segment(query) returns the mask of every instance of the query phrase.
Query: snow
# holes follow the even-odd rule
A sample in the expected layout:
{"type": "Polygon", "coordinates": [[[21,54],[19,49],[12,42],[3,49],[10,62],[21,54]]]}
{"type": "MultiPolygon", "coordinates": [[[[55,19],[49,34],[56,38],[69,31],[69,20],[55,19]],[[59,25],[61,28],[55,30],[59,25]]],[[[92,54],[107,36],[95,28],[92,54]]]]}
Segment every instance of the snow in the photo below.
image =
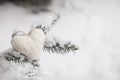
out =
{"type": "MultiPolygon", "coordinates": [[[[70,54],[64,55],[54,54],[50,54],[45,52],[41,54],[40,61],[40,72],[41,76],[33,76],[35,77],[28,79],[31,80],[40,80],[38,79],[45,80],[118,80],[120,79],[119,74],[120,74],[119,70],[120,62],[120,41],[120,34],[119,30],[120,22],[119,24],[120,18],[120,8],[119,4],[120,4],[119,0],[65,0],[66,2],[63,7],[61,7],[62,3],[61,4],[59,3],[51,7],[58,12],[61,16],[61,18],[55,26],[50,32],[47,36],[56,36],[64,40],[70,40],[75,43],[79,45],[80,48],[77,54],[70,54]],[[72,2],[72,7],[71,5],[72,2]],[[53,7],[56,6],[58,7],[53,7]]],[[[6,4],[8,5],[4,5],[0,6],[1,13],[0,14],[0,35],[1,39],[0,40],[0,52],[7,49],[7,48],[11,47],[10,41],[11,39],[11,35],[13,31],[16,28],[24,30],[22,31],[27,31],[30,29],[31,25],[44,24],[48,24],[51,19],[51,13],[46,13],[32,14],[24,9],[19,7],[17,7],[11,4],[6,4]]],[[[19,72],[26,70],[25,69],[22,65],[8,65],[10,64],[1,60],[0,63],[0,68],[0,79],[3,80],[25,80],[24,76],[19,72]],[[3,71],[1,70],[5,70],[8,69],[8,71],[3,71]]],[[[26,64],[25,65],[29,67],[30,65],[26,64]]]]}

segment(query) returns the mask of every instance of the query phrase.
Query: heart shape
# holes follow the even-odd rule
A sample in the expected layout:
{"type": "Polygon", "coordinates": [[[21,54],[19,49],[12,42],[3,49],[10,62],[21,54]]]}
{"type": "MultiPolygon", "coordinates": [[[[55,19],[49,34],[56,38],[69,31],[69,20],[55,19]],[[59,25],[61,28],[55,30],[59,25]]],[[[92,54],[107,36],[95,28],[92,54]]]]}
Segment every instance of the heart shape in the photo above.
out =
{"type": "Polygon", "coordinates": [[[29,33],[28,35],[17,35],[12,38],[11,43],[14,49],[22,54],[23,54],[30,59],[34,60],[32,59],[38,59],[40,55],[40,51],[41,52],[44,45],[45,37],[44,32],[40,29],[32,29],[29,33]]]}

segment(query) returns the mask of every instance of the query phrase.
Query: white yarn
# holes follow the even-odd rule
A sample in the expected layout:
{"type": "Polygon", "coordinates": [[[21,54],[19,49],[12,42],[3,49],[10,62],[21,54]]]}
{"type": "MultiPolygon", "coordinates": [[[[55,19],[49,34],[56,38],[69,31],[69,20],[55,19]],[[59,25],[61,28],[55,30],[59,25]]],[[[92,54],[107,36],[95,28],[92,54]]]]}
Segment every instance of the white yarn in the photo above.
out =
{"type": "Polygon", "coordinates": [[[42,30],[41,29],[37,29],[35,28],[31,30],[28,35],[17,35],[17,34],[12,38],[11,43],[14,49],[22,54],[23,54],[27,57],[29,57],[27,58],[31,60],[38,59],[39,59],[40,51],[41,53],[44,44],[45,38],[45,36],[42,30]]]}

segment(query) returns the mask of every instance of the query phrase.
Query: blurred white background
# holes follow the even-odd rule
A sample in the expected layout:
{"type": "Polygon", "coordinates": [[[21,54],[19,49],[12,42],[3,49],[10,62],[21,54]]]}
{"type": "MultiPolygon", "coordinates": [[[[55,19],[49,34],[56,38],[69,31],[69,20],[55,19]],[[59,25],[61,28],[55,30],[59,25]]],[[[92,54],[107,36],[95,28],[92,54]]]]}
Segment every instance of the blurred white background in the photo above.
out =
{"type": "MultiPolygon", "coordinates": [[[[41,54],[40,62],[41,66],[41,73],[49,75],[50,76],[44,76],[38,77],[44,80],[120,80],[120,26],[120,1],[118,0],[53,0],[51,4],[46,8],[48,8],[60,14],[61,18],[60,19],[53,29],[52,29],[48,35],[51,36],[56,36],[64,40],[69,40],[79,45],[80,48],[77,54],[60,55],[54,54],[41,54]]],[[[11,47],[11,35],[13,31],[17,28],[27,32],[31,27],[40,24],[49,24],[51,17],[52,13],[48,11],[47,12],[43,12],[41,11],[35,14],[31,13],[31,9],[22,7],[21,6],[17,6],[11,3],[6,3],[8,4],[1,5],[0,8],[0,51],[6,50],[7,48],[11,47]]],[[[6,80],[8,79],[2,78],[0,79],[6,80]]],[[[14,75],[10,76],[14,78],[14,75]]],[[[17,74],[18,73],[12,72],[13,73],[17,74]]],[[[21,80],[21,78],[17,79],[21,80]]],[[[34,79],[37,80],[39,79],[34,79]]]]}

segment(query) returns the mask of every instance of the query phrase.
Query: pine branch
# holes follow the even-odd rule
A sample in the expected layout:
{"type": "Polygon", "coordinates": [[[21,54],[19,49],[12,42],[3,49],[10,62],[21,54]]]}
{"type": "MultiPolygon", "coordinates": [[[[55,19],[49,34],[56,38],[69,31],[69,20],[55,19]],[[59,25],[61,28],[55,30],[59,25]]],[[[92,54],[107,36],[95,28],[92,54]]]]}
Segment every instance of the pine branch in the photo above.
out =
{"type": "MultiPolygon", "coordinates": [[[[57,40],[55,37],[53,41],[46,40],[44,45],[44,49],[43,50],[54,53],[63,53],[74,52],[78,50],[80,48],[78,46],[74,44],[70,41],[69,41],[65,43],[61,46],[62,43],[58,40],[57,40]]],[[[52,28],[53,28],[55,24],[56,24],[60,17],[60,15],[56,13],[55,13],[54,17],[53,15],[54,18],[51,23],[50,26],[45,26],[39,25],[35,27],[38,28],[42,29],[45,34],[47,34],[51,29],[52,28]]]]}
{"type": "Polygon", "coordinates": [[[19,73],[19,67],[18,66],[22,67],[23,69],[20,71],[21,76],[22,74],[24,78],[25,77],[25,80],[26,80],[26,78],[32,78],[32,77],[37,75],[37,70],[38,72],[39,67],[32,65],[28,60],[25,55],[21,54],[22,53],[16,52],[13,48],[9,48],[11,49],[5,50],[5,51],[0,53],[0,68],[2,64],[3,66],[2,67],[6,66],[5,67],[5,72],[7,70],[8,73],[11,69],[16,68],[16,72],[17,70],[19,73]],[[8,67],[6,67],[7,64],[8,67]]]}
{"type": "Polygon", "coordinates": [[[64,42],[62,43],[61,41],[54,38],[54,40],[52,41],[48,41],[47,39],[44,45],[44,51],[55,53],[61,53],[61,54],[65,53],[74,52],[78,50],[79,48],[79,47],[71,42],[72,41],[64,42]]]}
{"type": "Polygon", "coordinates": [[[38,62],[37,64],[38,60],[35,60],[31,61],[24,55],[16,51],[12,48],[8,50],[7,50],[1,54],[3,54],[4,55],[0,55],[1,58],[3,58],[11,63],[18,64],[29,63],[35,67],[39,67],[39,66],[38,62]]]}
{"type": "Polygon", "coordinates": [[[23,63],[28,62],[28,60],[25,55],[21,54],[22,53],[17,52],[13,49],[12,48],[9,50],[7,50],[7,53],[6,51],[2,57],[6,59],[8,61],[14,63],[18,63],[22,64],[23,63]]]}
{"type": "Polygon", "coordinates": [[[54,16],[54,18],[51,23],[51,24],[46,26],[40,25],[36,26],[36,28],[38,28],[42,29],[45,34],[47,34],[50,30],[50,29],[54,27],[54,26],[58,21],[60,19],[60,15],[58,13],[54,13],[53,18],[54,16]]]}

